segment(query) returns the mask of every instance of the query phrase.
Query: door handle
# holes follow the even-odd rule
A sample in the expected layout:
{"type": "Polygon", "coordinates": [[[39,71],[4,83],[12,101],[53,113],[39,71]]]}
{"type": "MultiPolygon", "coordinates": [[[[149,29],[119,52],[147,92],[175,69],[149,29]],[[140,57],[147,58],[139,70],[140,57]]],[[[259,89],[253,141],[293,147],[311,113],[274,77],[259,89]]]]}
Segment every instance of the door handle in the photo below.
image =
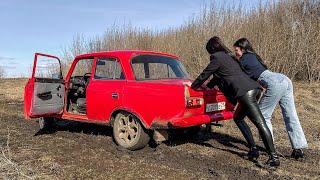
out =
{"type": "Polygon", "coordinates": [[[45,92],[37,94],[38,97],[46,97],[51,95],[51,91],[47,91],[49,92],[45,92]]]}
{"type": "Polygon", "coordinates": [[[52,94],[50,90],[49,92],[46,92],[37,94],[38,97],[43,100],[47,100],[52,98],[52,94]]]}
{"type": "Polygon", "coordinates": [[[118,93],[114,92],[112,94],[112,98],[114,99],[118,99],[119,96],[118,93]]]}

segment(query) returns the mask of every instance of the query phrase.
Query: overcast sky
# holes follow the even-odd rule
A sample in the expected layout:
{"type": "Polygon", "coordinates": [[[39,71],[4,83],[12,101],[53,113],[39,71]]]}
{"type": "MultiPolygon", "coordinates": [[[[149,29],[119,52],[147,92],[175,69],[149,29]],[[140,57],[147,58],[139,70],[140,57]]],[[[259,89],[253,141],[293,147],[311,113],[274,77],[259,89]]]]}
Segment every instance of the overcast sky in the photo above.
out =
{"type": "MultiPolygon", "coordinates": [[[[171,27],[177,27],[183,24],[190,17],[198,14],[200,10],[205,4],[209,4],[211,0],[141,0],[137,1],[123,0],[24,0],[0,0],[0,66],[5,70],[7,77],[12,77],[29,76],[33,60],[33,53],[40,52],[61,56],[61,50],[70,44],[73,38],[77,35],[81,35],[88,37],[102,35],[106,29],[114,24],[119,24],[130,23],[134,26],[139,27],[147,27],[151,29],[165,29],[171,27]]],[[[240,2],[254,7],[260,0],[244,0],[240,2]]],[[[219,3],[233,3],[233,0],[215,0],[219,3]]],[[[234,1],[238,3],[241,1],[234,1]]]]}

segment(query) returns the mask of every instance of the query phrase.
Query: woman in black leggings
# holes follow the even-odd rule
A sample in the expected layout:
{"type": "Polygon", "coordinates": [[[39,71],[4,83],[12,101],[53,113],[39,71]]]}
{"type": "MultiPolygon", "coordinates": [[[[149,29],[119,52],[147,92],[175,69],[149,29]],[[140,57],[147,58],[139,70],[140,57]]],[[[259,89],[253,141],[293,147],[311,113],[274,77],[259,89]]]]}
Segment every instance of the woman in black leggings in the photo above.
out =
{"type": "Polygon", "coordinates": [[[218,37],[213,37],[207,42],[206,48],[210,55],[210,62],[200,75],[194,81],[191,86],[195,90],[199,89],[206,80],[212,75],[218,76],[224,82],[224,88],[227,92],[228,96],[234,97],[238,101],[238,106],[234,114],[234,120],[248,143],[250,148],[248,156],[254,158],[258,158],[259,154],[257,149],[249,127],[243,119],[247,116],[258,129],[266,149],[269,155],[269,160],[266,162],[271,166],[279,166],[280,162],[275,150],[271,134],[261,113],[256,99],[261,90],[259,84],[250,78],[243,72],[238,63],[231,55],[231,51],[224,45],[218,37]]]}

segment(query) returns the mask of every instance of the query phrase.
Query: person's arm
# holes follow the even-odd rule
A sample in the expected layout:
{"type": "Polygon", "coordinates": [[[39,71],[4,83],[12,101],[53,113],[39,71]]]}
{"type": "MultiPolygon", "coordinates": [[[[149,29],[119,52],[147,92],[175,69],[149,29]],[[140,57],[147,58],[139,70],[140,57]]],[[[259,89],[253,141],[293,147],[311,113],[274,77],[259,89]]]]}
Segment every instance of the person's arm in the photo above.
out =
{"type": "Polygon", "coordinates": [[[191,87],[191,88],[195,90],[199,88],[213,73],[217,71],[220,66],[219,61],[218,62],[215,58],[211,59],[209,64],[208,65],[203,71],[195,80],[192,84],[191,87]]]}
{"type": "Polygon", "coordinates": [[[253,54],[247,53],[245,54],[244,54],[242,58],[241,58],[239,62],[242,69],[251,79],[255,79],[253,77],[254,72],[258,69],[254,69],[257,67],[256,64],[258,61],[255,55],[253,54]]]}
{"type": "Polygon", "coordinates": [[[247,55],[242,55],[245,57],[243,57],[238,61],[241,68],[246,74],[250,74],[247,72],[248,64],[248,60],[246,56],[247,55]]]}
{"type": "Polygon", "coordinates": [[[207,87],[211,89],[215,87],[213,86],[217,86],[221,83],[221,79],[214,75],[212,79],[206,84],[207,87]]]}

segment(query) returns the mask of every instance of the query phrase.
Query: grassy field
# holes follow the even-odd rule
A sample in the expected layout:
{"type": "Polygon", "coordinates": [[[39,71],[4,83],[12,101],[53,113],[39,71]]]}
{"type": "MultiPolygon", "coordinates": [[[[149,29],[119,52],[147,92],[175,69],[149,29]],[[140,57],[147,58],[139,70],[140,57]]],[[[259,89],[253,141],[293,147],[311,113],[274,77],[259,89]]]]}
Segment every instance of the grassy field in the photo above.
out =
{"type": "MultiPolygon", "coordinates": [[[[36,136],[38,125],[36,121],[25,121],[23,117],[23,89],[27,79],[6,79],[0,81],[0,176],[4,179],[87,179],[128,178],[126,179],[141,178],[173,179],[208,178],[231,179],[320,179],[320,173],[320,95],[320,84],[295,83],[296,104],[302,125],[309,143],[309,147],[306,151],[306,159],[302,161],[297,161],[289,158],[291,149],[282,118],[278,107],[273,119],[276,145],[277,150],[282,154],[280,167],[276,169],[261,168],[254,163],[246,159],[245,155],[247,150],[243,137],[232,121],[224,122],[224,127],[214,129],[213,133],[191,140],[183,138],[173,140],[155,147],[149,147],[135,152],[124,150],[116,146],[112,140],[110,127],[81,123],[73,123],[59,127],[55,133],[36,136]]],[[[263,153],[258,162],[263,163],[268,159],[266,153],[263,153]]],[[[257,141],[262,148],[263,146],[257,137],[257,131],[253,131],[257,141]]]]}

